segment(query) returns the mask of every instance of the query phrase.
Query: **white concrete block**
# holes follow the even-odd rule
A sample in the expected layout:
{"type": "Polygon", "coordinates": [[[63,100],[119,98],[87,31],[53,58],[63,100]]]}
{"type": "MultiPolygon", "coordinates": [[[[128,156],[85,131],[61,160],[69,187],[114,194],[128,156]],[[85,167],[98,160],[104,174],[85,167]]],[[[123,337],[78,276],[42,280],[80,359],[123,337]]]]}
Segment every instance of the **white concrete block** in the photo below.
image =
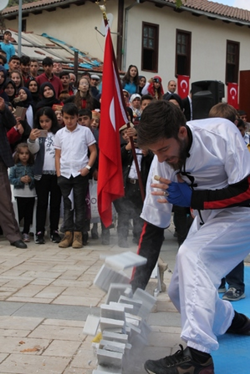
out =
{"type": "Polygon", "coordinates": [[[115,341],[111,341],[103,339],[102,339],[99,344],[99,348],[102,349],[114,352],[118,352],[124,354],[126,348],[126,344],[115,341]]]}
{"type": "Polygon", "coordinates": [[[125,312],[123,306],[122,308],[122,304],[116,303],[116,305],[109,305],[103,304],[100,306],[101,312],[101,317],[105,318],[109,318],[118,320],[122,320],[125,321],[125,312]]]}
{"type": "Polygon", "coordinates": [[[124,270],[133,267],[141,266],[146,264],[147,260],[146,258],[129,251],[130,252],[126,252],[119,254],[115,255],[106,257],[105,261],[105,265],[106,264],[114,269],[120,270],[124,270]]]}
{"type": "Polygon", "coordinates": [[[134,309],[133,310],[133,314],[137,315],[142,305],[142,301],[140,300],[131,299],[124,296],[120,296],[119,301],[119,303],[128,304],[129,304],[133,305],[134,309]]]}
{"type": "Polygon", "coordinates": [[[111,331],[119,333],[123,333],[125,326],[125,321],[123,320],[118,320],[106,318],[102,318],[101,316],[100,321],[100,328],[102,332],[105,330],[111,331]]]}
{"type": "Polygon", "coordinates": [[[113,352],[102,349],[98,349],[97,352],[97,356],[98,364],[105,367],[116,368],[122,369],[123,354],[122,354],[118,352],[113,352]]]}
{"type": "Polygon", "coordinates": [[[132,313],[133,313],[134,307],[132,304],[121,303],[117,303],[111,302],[108,304],[111,305],[111,306],[115,304],[121,305],[124,309],[125,313],[127,312],[132,313]]]}
{"type": "Polygon", "coordinates": [[[147,292],[139,288],[137,288],[133,296],[133,300],[139,300],[143,303],[142,304],[138,312],[138,315],[145,319],[146,319],[153,308],[157,300],[156,299],[156,298],[151,295],[147,292]]]}
{"type": "Polygon", "coordinates": [[[106,300],[106,304],[108,304],[111,302],[118,302],[120,296],[123,295],[127,297],[131,297],[132,299],[133,292],[132,294],[132,289],[131,285],[127,284],[117,284],[111,283],[109,288],[106,300]]]}
{"type": "Polygon", "coordinates": [[[126,334],[122,334],[111,332],[106,330],[102,332],[103,339],[113,341],[124,343],[127,343],[128,341],[128,335],[126,334]]]}
{"type": "Polygon", "coordinates": [[[112,283],[118,283],[129,284],[130,280],[128,276],[124,273],[115,271],[106,265],[104,264],[99,271],[94,280],[94,284],[99,288],[105,292],[108,292],[109,288],[112,283]]]}
{"type": "Polygon", "coordinates": [[[96,336],[97,331],[99,325],[100,317],[99,317],[92,315],[88,315],[83,329],[83,334],[90,335],[96,336]]]}

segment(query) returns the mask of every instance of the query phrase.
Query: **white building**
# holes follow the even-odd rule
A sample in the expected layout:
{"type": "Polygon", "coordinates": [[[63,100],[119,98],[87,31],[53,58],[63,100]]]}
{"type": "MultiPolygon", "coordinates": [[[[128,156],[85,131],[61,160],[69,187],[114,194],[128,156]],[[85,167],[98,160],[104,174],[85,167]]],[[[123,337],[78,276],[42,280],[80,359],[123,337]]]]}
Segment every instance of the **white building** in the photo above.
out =
{"type": "MultiPolygon", "coordinates": [[[[118,67],[125,72],[130,64],[138,66],[140,74],[149,78],[156,74],[162,76],[164,88],[169,80],[175,78],[180,74],[189,75],[191,82],[202,80],[219,80],[225,83],[230,82],[239,82],[239,71],[250,69],[250,11],[243,10],[215,3],[205,0],[187,0],[181,8],[177,9],[174,0],[108,0],[106,4],[107,12],[110,16],[113,41],[117,55],[118,67]]],[[[103,58],[104,38],[99,31],[103,32],[102,27],[102,13],[93,0],[51,0],[40,0],[40,1],[23,5],[23,30],[28,32],[32,31],[38,34],[46,33],[51,36],[65,41],[65,42],[102,60],[103,58]]],[[[5,8],[2,13],[7,28],[18,30],[18,7],[5,8]]]]}

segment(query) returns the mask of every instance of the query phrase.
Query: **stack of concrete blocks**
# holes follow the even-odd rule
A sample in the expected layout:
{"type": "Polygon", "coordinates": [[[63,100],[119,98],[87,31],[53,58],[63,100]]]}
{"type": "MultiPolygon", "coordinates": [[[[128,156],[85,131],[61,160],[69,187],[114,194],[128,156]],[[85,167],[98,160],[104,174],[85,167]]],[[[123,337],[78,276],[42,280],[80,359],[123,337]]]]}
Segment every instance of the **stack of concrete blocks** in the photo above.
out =
{"type": "MultiPolygon", "coordinates": [[[[147,318],[155,304],[156,299],[145,291],[137,289],[133,295],[131,286],[129,284],[130,279],[123,270],[136,266],[145,265],[146,259],[131,252],[126,252],[121,254],[107,257],[104,264],[94,280],[94,284],[107,293],[106,303],[101,305],[100,309],[99,328],[102,334],[102,339],[97,350],[97,356],[98,368],[91,374],[105,374],[109,373],[118,374],[136,373],[136,369],[141,364],[138,360],[141,356],[141,352],[147,343],[150,329],[147,323],[147,318]]],[[[89,332],[88,323],[87,319],[84,330],[89,332]]],[[[93,335],[96,334],[96,325],[93,331],[93,335]]]]}

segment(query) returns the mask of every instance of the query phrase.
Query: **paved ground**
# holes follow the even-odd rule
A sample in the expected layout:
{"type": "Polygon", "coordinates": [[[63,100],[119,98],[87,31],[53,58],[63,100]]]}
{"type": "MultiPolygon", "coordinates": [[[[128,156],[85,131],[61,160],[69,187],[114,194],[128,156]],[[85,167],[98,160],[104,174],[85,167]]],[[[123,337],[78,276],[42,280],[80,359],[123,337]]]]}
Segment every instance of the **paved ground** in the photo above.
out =
{"type": "MultiPolygon", "coordinates": [[[[92,337],[83,335],[82,331],[88,314],[92,313],[98,315],[99,311],[98,306],[105,301],[105,294],[93,285],[93,281],[103,262],[104,256],[124,252],[117,245],[117,237],[112,229],[111,246],[102,246],[99,240],[91,241],[84,249],[76,250],[71,248],[61,249],[47,239],[45,245],[37,245],[32,241],[26,250],[17,249],[10,246],[8,242],[1,237],[0,244],[0,373],[29,374],[39,373],[80,374],[90,374],[96,366],[96,362],[91,344],[92,337]]],[[[142,363],[149,357],[155,359],[171,353],[172,349],[176,349],[180,341],[180,317],[171,303],[166,293],[161,293],[157,298],[157,312],[150,314],[149,323],[152,328],[148,346],[141,352],[140,359],[142,363]]],[[[169,283],[177,249],[177,242],[169,228],[165,233],[165,239],[161,256],[168,264],[169,268],[165,273],[164,283],[169,283]]],[[[131,374],[144,373],[142,366],[138,365],[131,374]]],[[[149,292],[153,292],[157,281],[151,280],[149,286],[149,292]]],[[[130,250],[136,252],[136,246],[131,244],[130,250]]]]}

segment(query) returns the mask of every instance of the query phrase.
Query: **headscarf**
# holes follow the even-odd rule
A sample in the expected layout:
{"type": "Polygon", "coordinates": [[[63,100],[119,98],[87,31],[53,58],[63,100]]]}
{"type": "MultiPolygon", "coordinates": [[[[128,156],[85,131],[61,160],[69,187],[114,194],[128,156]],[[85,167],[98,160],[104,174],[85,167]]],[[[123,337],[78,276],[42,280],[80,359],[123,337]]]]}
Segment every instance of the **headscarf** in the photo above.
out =
{"type": "Polygon", "coordinates": [[[25,101],[21,101],[19,100],[17,104],[17,106],[19,106],[27,108],[31,105],[33,105],[33,101],[32,96],[29,90],[25,87],[21,87],[20,89],[19,87],[19,92],[21,89],[25,91],[27,95],[27,99],[25,101]]]}
{"type": "Polygon", "coordinates": [[[55,89],[54,89],[53,85],[49,82],[44,82],[40,87],[40,94],[42,98],[37,104],[36,107],[36,111],[46,106],[53,108],[51,107],[55,104],[61,104],[61,100],[60,102],[56,97],[55,89]],[[47,87],[51,88],[54,94],[51,98],[45,98],[44,95],[44,91],[45,87],[47,87]]]}
{"type": "Polygon", "coordinates": [[[4,89],[6,89],[6,88],[10,83],[13,86],[14,90],[14,94],[12,96],[8,96],[6,92],[5,92],[8,97],[10,103],[13,103],[14,98],[15,100],[16,92],[16,86],[14,81],[9,78],[7,78],[5,82],[5,86],[4,89]]]}
{"type": "Polygon", "coordinates": [[[31,95],[32,95],[33,103],[37,104],[40,99],[39,90],[39,85],[35,78],[31,78],[27,83],[26,85],[29,90],[29,86],[30,82],[35,81],[37,84],[37,91],[33,93],[33,92],[30,91],[31,95]]]}
{"type": "Polygon", "coordinates": [[[156,99],[161,98],[164,93],[164,91],[162,85],[162,81],[161,77],[156,75],[156,76],[153,77],[153,80],[149,85],[147,89],[149,94],[156,99]],[[154,86],[154,83],[156,79],[160,84],[160,88],[159,86],[160,92],[157,92],[157,91],[154,86]],[[157,95],[158,97],[155,96],[157,95]]]}

